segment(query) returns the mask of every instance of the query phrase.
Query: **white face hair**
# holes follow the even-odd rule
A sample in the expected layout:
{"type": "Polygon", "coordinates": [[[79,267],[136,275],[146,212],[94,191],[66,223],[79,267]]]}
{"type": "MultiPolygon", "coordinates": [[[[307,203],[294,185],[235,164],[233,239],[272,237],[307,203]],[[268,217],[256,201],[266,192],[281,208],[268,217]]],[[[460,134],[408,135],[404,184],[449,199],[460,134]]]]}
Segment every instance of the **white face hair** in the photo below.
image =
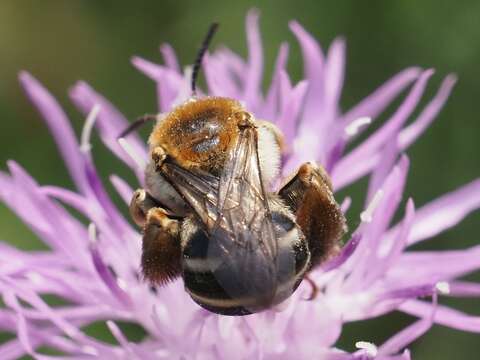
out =
{"type": "Polygon", "coordinates": [[[267,126],[260,124],[258,127],[258,153],[262,175],[262,179],[266,187],[270,186],[273,180],[278,176],[280,168],[280,150],[275,137],[274,131],[267,126]]]}

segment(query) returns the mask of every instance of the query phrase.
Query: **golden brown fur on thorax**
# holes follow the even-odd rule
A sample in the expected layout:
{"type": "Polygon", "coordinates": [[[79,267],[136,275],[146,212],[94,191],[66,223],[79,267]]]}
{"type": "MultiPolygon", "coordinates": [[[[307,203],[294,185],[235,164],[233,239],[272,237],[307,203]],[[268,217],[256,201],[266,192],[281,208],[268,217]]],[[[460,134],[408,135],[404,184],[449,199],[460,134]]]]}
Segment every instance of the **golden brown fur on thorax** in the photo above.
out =
{"type": "Polygon", "coordinates": [[[172,110],[169,114],[156,125],[149,139],[150,149],[160,146],[164,149],[167,155],[174,159],[177,163],[186,168],[199,168],[211,172],[222,168],[227,154],[235,142],[238,135],[238,124],[239,118],[236,114],[246,112],[238,101],[226,98],[216,97],[206,97],[208,98],[190,100],[172,110]]]}

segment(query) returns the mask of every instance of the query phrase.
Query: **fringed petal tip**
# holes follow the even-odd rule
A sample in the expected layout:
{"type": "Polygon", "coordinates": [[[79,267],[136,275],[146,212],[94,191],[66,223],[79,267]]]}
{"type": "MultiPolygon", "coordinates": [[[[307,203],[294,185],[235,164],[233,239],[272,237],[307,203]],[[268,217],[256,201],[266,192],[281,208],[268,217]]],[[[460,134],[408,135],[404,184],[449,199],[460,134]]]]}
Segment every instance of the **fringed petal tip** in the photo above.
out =
{"type": "Polygon", "coordinates": [[[160,80],[163,73],[163,71],[162,67],[157,64],[151,62],[140,57],[136,56],[135,56],[131,58],[131,62],[134,67],[148,77],[156,81],[160,80]]]}
{"type": "Polygon", "coordinates": [[[33,82],[37,82],[29,72],[25,70],[21,70],[18,74],[18,78],[22,85],[24,86],[28,86],[29,83],[33,82]]]}

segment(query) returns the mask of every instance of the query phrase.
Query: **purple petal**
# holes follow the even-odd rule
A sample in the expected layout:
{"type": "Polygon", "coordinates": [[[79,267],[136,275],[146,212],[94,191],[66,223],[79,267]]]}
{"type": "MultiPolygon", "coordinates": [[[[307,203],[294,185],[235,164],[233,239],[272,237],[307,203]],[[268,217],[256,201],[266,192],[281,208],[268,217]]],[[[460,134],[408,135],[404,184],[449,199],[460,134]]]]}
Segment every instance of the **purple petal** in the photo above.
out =
{"type": "Polygon", "coordinates": [[[303,104],[308,86],[307,82],[303,81],[299,82],[293,89],[289,85],[289,81],[287,73],[282,73],[280,80],[282,90],[281,101],[281,111],[276,122],[276,124],[285,136],[285,143],[291,145],[294,139],[299,116],[301,112],[301,105],[303,104]]]}
{"type": "Polygon", "coordinates": [[[50,130],[55,141],[64,160],[66,166],[72,178],[79,190],[83,192],[87,191],[87,182],[84,171],[84,161],[79,151],[79,145],[76,139],[74,132],[66,115],[57,102],[49,92],[32,76],[28,72],[22,71],[19,75],[19,80],[29,98],[41,114],[50,130]]]}
{"type": "Polygon", "coordinates": [[[107,321],[106,323],[111,333],[118,342],[126,351],[126,352],[131,359],[142,359],[134,350],[134,346],[131,344],[129,342],[124,335],[118,326],[112,321],[107,321]]]}
{"type": "Polygon", "coordinates": [[[327,55],[327,59],[325,65],[325,72],[324,99],[323,106],[324,106],[332,111],[330,121],[333,121],[337,111],[344,79],[345,61],[346,53],[345,44],[345,40],[341,38],[335,39],[330,48],[327,55]]]}
{"type": "MultiPolygon", "coordinates": [[[[329,139],[325,138],[326,130],[329,124],[332,122],[334,115],[337,111],[337,104],[332,107],[326,101],[326,66],[323,54],[317,42],[296,22],[290,22],[290,28],[296,37],[301,47],[304,65],[304,77],[309,85],[306,93],[302,111],[302,119],[298,126],[298,135],[294,145],[294,155],[289,159],[284,168],[283,174],[288,173],[297,167],[301,163],[307,161],[318,160],[320,163],[325,164],[326,158],[326,150],[330,145],[329,139]],[[308,148],[308,152],[304,151],[308,148]]],[[[329,64],[330,75],[338,74],[337,66],[342,66],[342,61],[338,61],[338,57],[341,53],[339,46],[333,46],[329,64]]],[[[329,83],[331,88],[330,96],[335,87],[334,81],[339,80],[330,78],[329,83]]]]}
{"type": "Polygon", "coordinates": [[[71,205],[77,210],[84,214],[89,215],[90,218],[94,217],[94,212],[90,211],[93,210],[87,206],[86,199],[80,195],[74,192],[61,188],[54,186],[44,186],[40,188],[42,193],[47,196],[49,196],[62,201],[67,204],[71,205]]]}
{"type": "MultiPolygon", "coordinates": [[[[116,230],[120,236],[115,240],[123,240],[122,233],[127,233],[131,231],[131,229],[128,223],[116,207],[106,191],[100,178],[92,164],[88,163],[86,167],[86,172],[90,187],[97,203],[106,216],[107,220],[111,222],[111,226],[106,227],[111,228],[116,230]]],[[[91,220],[101,220],[97,218],[91,220]]]]}
{"type": "MultiPolygon", "coordinates": [[[[427,125],[431,123],[437,114],[440,107],[443,106],[452,87],[455,79],[453,76],[448,76],[444,81],[436,96],[425,108],[416,120],[410,125],[400,132],[398,139],[397,147],[401,150],[405,150],[426,128],[427,125]]],[[[381,154],[377,153],[374,153],[365,158],[362,163],[357,163],[355,167],[349,169],[350,173],[346,176],[339,179],[333,179],[336,189],[339,189],[359,178],[376,166],[381,160],[381,154]]]]}
{"type": "Polygon", "coordinates": [[[346,140],[343,138],[339,138],[337,142],[333,144],[329,150],[327,155],[325,158],[325,164],[324,166],[328,173],[331,173],[333,169],[340,160],[345,150],[346,144],[346,140]]]}
{"type": "Polygon", "coordinates": [[[17,317],[17,329],[16,333],[21,344],[25,350],[28,354],[33,355],[34,353],[33,347],[31,343],[27,323],[25,318],[23,315],[22,308],[15,295],[10,291],[4,292],[4,297],[5,305],[15,310],[17,317]]]}
{"type": "Polygon", "coordinates": [[[389,339],[378,349],[381,354],[387,354],[398,353],[408,345],[412,343],[427,332],[431,327],[433,323],[432,318],[427,318],[418,321],[399,332],[389,339]]]}
{"type": "Polygon", "coordinates": [[[449,282],[449,292],[446,296],[463,297],[480,297],[480,284],[471,282],[461,281],[455,281],[453,282],[449,282]]]}
{"type": "Polygon", "coordinates": [[[139,57],[135,56],[130,60],[135,68],[144,74],[148,77],[155,81],[159,81],[166,70],[163,66],[154,63],[139,57]]]}
{"type": "Polygon", "coordinates": [[[352,237],[342,248],[341,253],[321,267],[324,272],[327,272],[339,267],[347,261],[356,249],[361,240],[361,235],[357,233],[352,236],[352,237]]]}
{"type": "Polygon", "coordinates": [[[421,69],[417,67],[412,67],[406,69],[399,73],[382,85],[343,116],[341,120],[343,126],[346,127],[355,120],[362,117],[368,117],[375,119],[378,115],[384,111],[394,98],[398,96],[406,87],[419,77],[421,73],[421,69]]]}
{"type": "Polygon", "coordinates": [[[368,190],[366,198],[366,204],[369,203],[376,192],[381,186],[393,167],[397,158],[399,150],[397,146],[397,137],[395,134],[387,143],[384,148],[382,152],[382,156],[381,160],[374,170],[369,181],[368,190]]]}
{"type": "MultiPolygon", "coordinates": [[[[318,43],[300,24],[295,21],[289,23],[290,29],[294,34],[301,47],[304,64],[304,78],[310,83],[309,88],[309,94],[313,94],[317,96],[323,92],[324,55],[318,43]]],[[[317,116],[313,113],[304,115],[308,119],[312,116],[317,116]]]]}
{"type": "MultiPolygon", "coordinates": [[[[0,358],[6,360],[16,360],[22,357],[25,353],[25,346],[23,346],[21,340],[16,339],[5,342],[0,345],[0,358]]],[[[30,346],[35,347],[39,345],[40,341],[33,339],[30,346]]]]}
{"type": "Polygon", "coordinates": [[[261,86],[263,67],[263,51],[258,22],[259,15],[257,10],[252,10],[247,13],[246,24],[248,52],[248,69],[246,74],[245,92],[244,99],[247,105],[246,107],[255,111],[258,102],[261,97],[261,86]]]}
{"type": "Polygon", "coordinates": [[[346,182],[342,178],[365,160],[372,156],[376,152],[390,139],[398,132],[411,114],[420,100],[429,79],[434,72],[431,70],[426,70],[420,77],[405,100],[392,117],[378,130],[342,159],[333,170],[332,175],[332,179],[336,186],[340,183],[344,184],[346,182]]]}
{"type": "MultiPolygon", "coordinates": [[[[215,51],[215,55],[222,59],[225,64],[230,70],[231,74],[239,81],[243,83],[244,79],[244,74],[248,71],[248,67],[243,58],[226,47],[221,47],[220,49],[215,51]]],[[[239,93],[239,98],[241,97],[239,93]]]]}
{"type": "Polygon", "coordinates": [[[419,210],[413,226],[411,235],[409,239],[409,245],[425,239],[430,238],[447,229],[454,226],[470,213],[480,207],[480,179],[474,181],[455,191],[443,196],[423,207],[419,210]]]}
{"type": "MultiPolygon", "coordinates": [[[[433,237],[438,234],[456,225],[466,217],[466,216],[480,207],[480,179],[478,179],[423,206],[417,212],[408,241],[410,245],[433,237]]],[[[386,239],[391,239],[399,229],[394,226],[386,235],[386,239]]]]}
{"type": "Polygon", "coordinates": [[[380,247],[383,252],[378,251],[374,254],[376,258],[375,260],[369,260],[376,265],[371,268],[364,280],[367,285],[369,280],[371,281],[377,279],[386,273],[390,267],[394,265],[396,261],[401,255],[406,245],[409,233],[410,233],[415,214],[414,204],[412,199],[408,199],[404,218],[400,225],[400,229],[397,234],[390,249],[386,251],[380,247]]]}
{"type": "MultiPolygon", "coordinates": [[[[480,333],[480,316],[472,316],[445,306],[439,305],[434,318],[435,323],[450,327],[459,330],[480,333]]],[[[411,300],[399,306],[399,310],[411,315],[422,317],[428,316],[428,314],[432,312],[432,305],[418,300],[411,300]]]]}
{"type": "Polygon", "coordinates": [[[27,224],[39,235],[46,244],[70,257],[72,263],[82,264],[85,259],[85,255],[82,251],[86,244],[81,242],[78,235],[81,234],[82,225],[67,212],[48,199],[33,180],[19,165],[11,161],[8,163],[12,176],[10,181],[3,183],[0,190],[0,195],[5,203],[27,224]],[[64,239],[68,239],[67,243],[64,239]]]}
{"type": "Polygon", "coordinates": [[[426,297],[435,294],[436,290],[435,284],[422,284],[424,285],[419,285],[402,288],[398,288],[385,292],[378,296],[375,301],[380,302],[393,299],[394,300],[398,299],[403,300],[413,299],[421,297],[426,297]]]}
{"type": "Polygon", "coordinates": [[[136,68],[156,82],[158,93],[158,105],[161,112],[167,112],[171,110],[179,94],[179,90],[185,88],[185,80],[181,74],[138,57],[133,57],[131,61],[136,68]]]}
{"type": "Polygon", "coordinates": [[[174,50],[169,44],[165,43],[160,46],[160,51],[164,59],[166,67],[174,71],[174,72],[181,73],[180,65],[179,64],[174,50]]]}
{"type": "Polygon", "coordinates": [[[406,148],[416,140],[429,126],[434,119],[435,119],[439,112],[446,102],[452,89],[456,82],[456,76],[452,75],[448,75],[443,81],[440,88],[434,98],[429,102],[416,121],[402,130],[399,135],[399,144],[402,149],[406,148]]]}
{"type": "Polygon", "coordinates": [[[383,231],[387,228],[397,208],[400,201],[408,171],[409,162],[407,157],[403,156],[387,178],[382,186],[383,195],[374,212],[372,221],[365,224],[362,234],[362,239],[354,255],[352,264],[353,272],[345,283],[345,287],[351,289],[356,289],[370,285],[374,278],[370,277],[367,282],[366,278],[371,270],[371,264],[377,262],[376,253],[382,238],[383,231]]]}
{"type": "Polygon", "coordinates": [[[420,77],[415,84],[407,97],[391,118],[379,129],[336,164],[332,171],[332,181],[335,185],[337,190],[344,187],[366,173],[376,165],[380,159],[379,151],[386,142],[397,134],[417,105],[425,89],[429,77],[433,74],[433,70],[426,70],[420,77]]]}
{"type": "Polygon", "coordinates": [[[350,161],[350,165],[344,163],[343,159],[347,158],[345,156],[340,160],[336,162],[333,162],[332,169],[330,173],[333,185],[336,192],[345,187],[351,184],[370,172],[379,162],[383,154],[379,153],[374,153],[365,158],[360,162],[354,164],[350,161]]]}
{"type": "Polygon", "coordinates": [[[441,281],[445,281],[465,275],[480,268],[480,246],[476,246],[465,250],[437,251],[428,251],[404,253],[401,258],[397,260],[394,267],[390,269],[389,274],[393,283],[400,281],[404,282],[408,281],[411,284],[426,282],[433,283],[441,281]],[[415,277],[407,276],[411,273],[411,269],[415,269],[415,277]]]}
{"type": "MultiPolygon", "coordinates": [[[[105,144],[116,156],[127,164],[136,174],[138,179],[141,181],[143,180],[143,169],[139,169],[135,162],[125,152],[118,143],[118,137],[121,132],[129,126],[129,122],[125,118],[113,105],[102,96],[96,92],[86,83],[82,82],[78,82],[70,91],[70,95],[73,101],[80,111],[87,115],[96,103],[100,106],[100,110],[96,124],[102,140],[105,144]]],[[[128,138],[129,143],[137,154],[143,159],[147,158],[145,145],[136,134],[130,134],[128,138]]]]}
{"type": "Polygon", "coordinates": [[[107,287],[116,298],[125,306],[130,307],[132,303],[130,298],[128,294],[122,289],[118,285],[117,281],[110,270],[104,262],[101,255],[95,243],[90,246],[90,250],[93,264],[99,276],[107,287]]]}
{"type": "Polygon", "coordinates": [[[119,194],[126,204],[130,204],[131,199],[134,191],[133,190],[124,180],[116,175],[113,175],[109,177],[112,184],[117,192],[119,194]]]}
{"type": "MultiPolygon", "coordinates": [[[[7,278],[3,277],[2,276],[1,281],[3,284],[2,288],[7,285],[16,293],[15,296],[18,297],[35,308],[41,311],[48,316],[49,320],[59,328],[66,334],[71,337],[75,339],[82,339],[83,335],[80,330],[68,322],[63,319],[59,316],[34,292],[24,288],[19,288],[14,282],[7,278]]],[[[17,314],[23,312],[23,311],[17,301],[16,305],[10,303],[6,305],[8,305],[16,307],[17,314]]]]}
{"type": "Polygon", "coordinates": [[[282,43],[279,50],[275,63],[272,79],[265,101],[265,102],[261,108],[261,112],[258,113],[258,116],[264,119],[274,122],[276,114],[279,110],[280,104],[280,78],[285,70],[286,65],[288,57],[289,48],[287,43],[282,43]]]}
{"type": "Polygon", "coordinates": [[[220,96],[224,97],[237,98],[240,92],[240,90],[234,78],[231,74],[229,69],[222,60],[215,56],[209,56],[206,53],[203,60],[203,68],[210,96],[220,96]]]}
{"type": "MultiPolygon", "coordinates": [[[[74,193],[67,190],[51,186],[43,187],[41,191],[46,195],[55,198],[72,207],[87,217],[91,221],[96,223],[102,231],[107,231],[110,235],[109,239],[115,238],[114,244],[118,244],[118,240],[126,236],[132,237],[136,234],[121,215],[113,206],[110,199],[106,199],[106,195],[101,195],[99,196],[109,203],[105,206],[110,209],[108,213],[112,215],[108,218],[105,217],[105,207],[99,210],[98,206],[94,206],[90,201],[74,193]],[[112,232],[112,223],[116,225],[113,228],[117,230],[112,232]]],[[[103,194],[104,190],[100,190],[100,194],[103,194]]],[[[97,189],[94,193],[98,193],[97,189]]]]}
{"type": "MultiPolygon", "coordinates": [[[[303,118],[298,130],[298,140],[303,144],[295,147],[298,152],[305,152],[305,149],[309,149],[311,158],[319,158],[321,163],[325,163],[326,158],[326,154],[336,141],[336,134],[332,134],[333,131],[332,124],[336,119],[338,111],[338,102],[343,82],[343,76],[345,61],[345,44],[343,40],[337,38],[331,46],[329,50],[322,75],[321,74],[322,83],[318,84],[313,84],[316,79],[308,77],[306,79],[309,85],[304,103],[302,112],[303,118]]],[[[315,76],[321,76],[317,73],[315,76]]],[[[301,162],[308,159],[302,159],[301,162]]]]}

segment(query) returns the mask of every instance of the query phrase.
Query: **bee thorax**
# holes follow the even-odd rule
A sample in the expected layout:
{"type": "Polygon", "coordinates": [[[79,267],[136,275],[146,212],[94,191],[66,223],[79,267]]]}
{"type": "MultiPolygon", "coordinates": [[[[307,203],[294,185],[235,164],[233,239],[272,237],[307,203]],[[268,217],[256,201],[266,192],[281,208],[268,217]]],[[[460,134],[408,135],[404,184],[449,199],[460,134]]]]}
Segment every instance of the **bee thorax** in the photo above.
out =
{"type": "Polygon", "coordinates": [[[206,171],[218,170],[225,160],[225,156],[235,142],[238,131],[236,125],[237,121],[234,115],[242,110],[241,105],[235,100],[224,98],[210,97],[182,104],[176,108],[161,121],[155,128],[150,137],[149,142],[152,149],[158,146],[162,146],[168,154],[172,158],[180,165],[186,168],[200,168],[206,171]]]}

